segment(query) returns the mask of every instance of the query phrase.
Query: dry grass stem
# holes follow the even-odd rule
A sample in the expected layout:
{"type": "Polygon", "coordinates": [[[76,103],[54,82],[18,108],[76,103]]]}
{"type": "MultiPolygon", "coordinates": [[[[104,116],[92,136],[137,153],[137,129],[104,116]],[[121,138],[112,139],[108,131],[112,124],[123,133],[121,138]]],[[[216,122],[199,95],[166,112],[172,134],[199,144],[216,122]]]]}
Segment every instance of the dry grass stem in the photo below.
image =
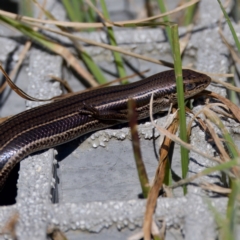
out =
{"type": "MultiPolygon", "coordinates": [[[[178,113],[178,111],[176,111],[172,114],[168,113],[167,121],[166,122],[164,128],[167,129],[172,123],[176,117],[178,113]]],[[[159,146],[160,148],[163,144],[165,137],[164,135],[161,135],[159,139],[159,146]]],[[[170,109],[172,109],[171,107],[170,109]]]]}
{"type": "MultiPolygon", "coordinates": [[[[86,43],[92,45],[104,48],[109,50],[114,51],[130,56],[144,60],[150,62],[166,66],[172,68],[174,67],[172,63],[163,60],[159,60],[152,58],[148,57],[138,54],[122,49],[122,48],[106,44],[97,42],[89,39],[83,38],[82,37],[71,34],[61,31],[60,31],[50,28],[43,26],[39,26],[43,29],[63,36],[74,38],[78,40],[86,43]]],[[[61,52],[59,51],[60,52],[59,54],[61,55],[61,52]]]]}
{"type": "MultiPolygon", "coordinates": [[[[164,221],[163,222],[163,226],[159,232],[159,230],[157,225],[156,225],[155,221],[152,221],[152,226],[151,231],[152,235],[159,236],[162,234],[160,233],[164,231],[163,230],[165,231],[166,225],[164,221]]],[[[139,232],[129,237],[127,240],[138,240],[143,239],[144,235],[143,231],[141,229],[139,232]]]]}
{"type": "MultiPolygon", "coordinates": [[[[9,77],[9,78],[13,80],[15,77],[25,58],[28,51],[30,50],[32,43],[31,41],[27,41],[24,46],[20,54],[19,53],[19,58],[17,63],[14,67],[12,71],[10,72],[9,77]]],[[[3,92],[6,87],[8,83],[6,80],[3,85],[0,88],[0,95],[3,92]]],[[[43,12],[41,10],[37,18],[39,19],[43,16],[43,12]]],[[[46,0],[44,0],[43,4],[43,8],[46,4],[46,0]]],[[[35,32],[36,31],[39,29],[35,28],[35,32]]]]}
{"type": "MultiPolygon", "coordinates": [[[[221,121],[219,117],[212,111],[208,108],[206,106],[203,110],[203,111],[207,118],[209,118],[221,131],[227,144],[229,152],[232,154],[232,158],[233,157],[236,155],[238,158],[240,155],[239,151],[236,145],[231,140],[226,137],[230,135],[229,134],[228,131],[221,121]]],[[[217,139],[216,134],[212,129],[212,134],[213,139],[219,150],[221,149],[220,146],[220,140],[217,139]]],[[[236,166],[232,168],[232,171],[237,178],[240,174],[240,170],[238,166],[236,166]]],[[[221,152],[221,157],[223,160],[223,162],[226,162],[231,160],[230,157],[229,157],[225,159],[225,158],[222,151],[224,151],[223,149],[221,152]]],[[[211,130],[211,128],[208,129],[211,130]]]]}
{"type": "Polygon", "coordinates": [[[163,240],[165,239],[166,226],[166,222],[163,220],[162,222],[162,226],[159,232],[160,239],[163,240]]]}
{"type": "Polygon", "coordinates": [[[205,72],[201,72],[204,73],[207,75],[218,77],[226,77],[227,78],[234,77],[234,74],[230,73],[226,74],[227,73],[217,73],[205,72]]]}
{"type": "MultiPolygon", "coordinates": [[[[144,218],[144,223],[143,227],[144,235],[144,239],[148,239],[150,240],[150,234],[152,219],[156,205],[157,200],[159,193],[159,191],[162,187],[165,175],[168,158],[168,154],[172,140],[167,137],[165,137],[164,141],[159,151],[159,155],[160,157],[158,167],[155,174],[154,181],[149,193],[146,206],[146,210],[144,218]]],[[[170,133],[175,134],[178,128],[179,124],[179,118],[178,113],[173,120],[167,131],[172,132],[170,133]]]]}
{"type": "Polygon", "coordinates": [[[232,113],[239,122],[240,122],[240,114],[239,107],[233,103],[228,99],[227,99],[216,93],[205,90],[201,92],[203,93],[201,94],[204,94],[208,96],[208,97],[212,97],[217,99],[223,103],[230,109],[232,113]]]}
{"type": "Polygon", "coordinates": [[[99,11],[97,7],[95,7],[93,3],[89,0],[85,0],[85,1],[89,6],[90,7],[101,17],[102,20],[103,18],[104,22],[105,20],[104,25],[107,23],[112,24],[110,25],[114,25],[114,22],[110,21],[109,19],[105,18],[101,11],[99,11]]]}
{"type": "Polygon", "coordinates": [[[47,99],[38,99],[31,96],[26,93],[15,85],[15,83],[10,79],[8,75],[5,71],[1,65],[0,66],[0,72],[1,70],[6,79],[11,89],[18,94],[18,95],[27,100],[34,101],[43,101],[41,102],[50,101],[54,99],[55,98],[47,99]]]}
{"type": "Polygon", "coordinates": [[[53,75],[49,75],[50,78],[53,79],[58,82],[62,84],[68,93],[73,93],[73,91],[70,86],[68,82],[64,79],[62,79],[58,77],[53,75]]]}
{"type": "Polygon", "coordinates": [[[168,187],[171,189],[173,189],[178,187],[189,183],[193,181],[194,181],[194,180],[206,175],[207,174],[202,173],[204,172],[200,172],[196,174],[195,174],[188,178],[184,179],[181,180],[177,182],[172,184],[172,185],[168,187]]]}
{"type": "Polygon", "coordinates": [[[195,114],[188,108],[186,106],[186,111],[189,115],[193,115],[193,116],[189,122],[187,126],[187,132],[188,138],[189,138],[191,134],[191,130],[193,122],[197,120],[199,121],[196,121],[200,124],[204,131],[206,130],[206,127],[204,122],[202,121],[201,120],[198,116],[200,115],[198,114],[201,114],[203,110],[202,109],[195,114]]]}
{"type": "MultiPolygon", "coordinates": [[[[125,77],[116,79],[112,81],[108,82],[104,84],[102,84],[98,86],[89,88],[81,91],[75,92],[70,92],[60,96],[53,97],[51,100],[56,100],[65,98],[70,96],[79,94],[85,92],[90,91],[94,89],[103,88],[101,87],[106,87],[115,83],[121,82],[122,80],[129,79],[136,76],[138,74],[131,74],[133,75],[129,75],[125,77]]],[[[150,70],[146,70],[138,73],[143,74],[144,74],[144,73],[149,71],[150,70]]],[[[58,78],[55,76],[51,76],[53,75],[49,76],[57,80],[58,78]]]]}
{"type": "Polygon", "coordinates": [[[209,134],[210,132],[212,139],[213,137],[213,140],[217,147],[220,153],[220,156],[223,161],[230,161],[230,157],[229,156],[225,150],[224,145],[223,147],[222,141],[221,141],[216,133],[213,128],[210,121],[207,118],[206,120],[206,124],[208,128],[209,134]]]}
{"type": "Polygon", "coordinates": [[[228,113],[230,110],[226,105],[219,103],[210,103],[205,106],[212,110],[216,113],[217,113],[225,117],[232,118],[230,119],[235,119],[236,121],[236,119],[233,114],[228,113]],[[226,111],[225,111],[221,108],[224,108],[226,111]],[[226,112],[227,110],[228,112],[226,112]]]}
{"type": "Polygon", "coordinates": [[[205,72],[194,69],[190,67],[183,66],[182,70],[183,69],[186,69],[193,70],[197,72],[205,74],[210,76],[223,77],[234,77],[234,74],[230,73],[226,74],[227,73],[219,73],[205,72]]]}
{"type": "Polygon", "coordinates": [[[214,111],[215,107],[221,107],[225,109],[227,111],[231,110],[224,104],[218,103],[208,103],[206,107],[207,107],[211,109],[213,108],[214,111]]]}
{"type": "Polygon", "coordinates": [[[232,85],[232,84],[226,82],[216,79],[212,78],[212,82],[218,83],[230,90],[237,92],[240,92],[240,88],[232,85]]]}
{"type": "Polygon", "coordinates": [[[219,186],[218,185],[206,182],[202,182],[201,184],[200,182],[200,185],[202,189],[218,193],[222,194],[226,194],[227,195],[231,193],[231,189],[230,188],[226,188],[219,186]]]}
{"type": "Polygon", "coordinates": [[[140,231],[127,238],[127,240],[139,240],[143,238],[143,232],[141,229],[140,231]]]}
{"type": "Polygon", "coordinates": [[[238,63],[239,65],[240,63],[240,59],[234,49],[228,42],[223,34],[222,30],[223,29],[219,28],[219,33],[223,41],[231,54],[232,57],[234,61],[238,63]]]}
{"type": "Polygon", "coordinates": [[[209,108],[211,109],[216,113],[219,115],[222,115],[223,117],[230,118],[236,120],[236,118],[231,114],[227,113],[224,111],[220,109],[213,108],[209,108]]]}
{"type": "MultiPolygon", "coordinates": [[[[85,79],[90,85],[91,86],[98,86],[98,84],[93,78],[91,74],[87,71],[74,59],[73,64],[74,65],[72,65],[75,69],[81,76],[85,78],[85,79]],[[78,66],[75,65],[78,64],[78,66]]],[[[78,52],[81,59],[82,54],[84,54],[85,53],[83,48],[79,42],[76,39],[69,36],[68,38],[70,39],[78,52]]],[[[52,18],[55,20],[54,16],[50,13],[45,10],[39,3],[34,0],[35,3],[39,8],[42,12],[46,13],[47,16],[52,18]]],[[[63,32],[70,33],[68,29],[65,27],[58,26],[59,29],[63,32]]],[[[72,58],[76,58],[72,55],[70,60],[70,62],[72,58]]],[[[65,61],[68,62],[66,58],[65,57],[65,61]]],[[[83,60],[84,62],[84,59],[83,60]]]]}
{"type": "Polygon", "coordinates": [[[164,184],[163,185],[163,189],[164,193],[167,198],[173,198],[174,197],[172,189],[167,186],[164,184]]]}
{"type": "Polygon", "coordinates": [[[102,28],[106,26],[109,27],[116,25],[114,26],[123,26],[127,24],[135,24],[147,22],[164,17],[165,16],[175,13],[195,4],[201,0],[192,0],[188,2],[179,7],[178,7],[171,11],[151,17],[139,20],[125,21],[123,21],[115,22],[111,24],[107,22],[106,21],[105,25],[101,23],[89,23],[69,22],[60,21],[48,20],[42,20],[34,18],[23,16],[22,16],[12,13],[6,11],[0,10],[0,14],[4,16],[6,16],[13,19],[17,19],[20,21],[28,23],[29,22],[41,23],[55,25],[75,28],[79,29],[94,28],[102,28]]]}
{"type": "Polygon", "coordinates": [[[162,128],[154,123],[152,115],[152,99],[151,97],[150,108],[150,118],[152,123],[160,133],[171,139],[173,141],[181,146],[185,147],[185,148],[198,154],[206,158],[216,162],[221,163],[222,161],[218,158],[213,157],[207,154],[202,152],[202,151],[195,148],[192,145],[182,141],[182,140],[173,134],[171,133],[167,130],[163,128],[162,128]]]}
{"type": "Polygon", "coordinates": [[[80,66],[79,61],[77,58],[75,58],[73,54],[66,48],[56,43],[54,43],[54,48],[52,49],[51,50],[64,58],[67,63],[74,68],[75,71],[87,81],[90,85],[94,87],[99,85],[94,79],[92,75],[90,73],[80,66]]]}
{"type": "MultiPolygon", "coordinates": [[[[14,67],[14,68],[11,72],[9,76],[10,79],[14,79],[19,69],[22,64],[23,60],[24,60],[26,55],[30,48],[32,43],[29,41],[27,41],[24,46],[24,47],[21,52],[19,56],[18,62],[17,63],[14,67]]],[[[3,85],[0,88],[0,93],[2,93],[8,84],[8,81],[5,81],[3,85]]]]}
{"type": "Polygon", "coordinates": [[[128,119],[131,132],[132,144],[135,162],[137,169],[138,175],[142,190],[143,197],[146,198],[148,197],[149,189],[149,183],[147,174],[144,162],[143,162],[140,144],[139,136],[137,128],[137,118],[136,105],[136,101],[132,99],[128,99],[128,119]]]}

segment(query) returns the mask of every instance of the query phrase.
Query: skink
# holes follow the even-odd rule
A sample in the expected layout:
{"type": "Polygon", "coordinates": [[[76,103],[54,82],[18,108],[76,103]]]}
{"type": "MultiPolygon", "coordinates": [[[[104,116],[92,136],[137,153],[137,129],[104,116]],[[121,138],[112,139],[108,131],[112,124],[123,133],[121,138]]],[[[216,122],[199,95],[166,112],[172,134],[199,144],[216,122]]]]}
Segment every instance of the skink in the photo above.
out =
{"type": "MultiPolygon", "coordinates": [[[[131,84],[101,88],[78,94],[38,107],[23,112],[12,117],[4,122],[0,126],[0,188],[3,186],[10,172],[16,164],[28,155],[37,151],[59,145],[72,140],[86,133],[109,127],[117,124],[120,122],[127,122],[127,103],[130,98],[135,99],[137,107],[138,118],[142,119],[149,116],[149,104],[152,93],[154,97],[153,106],[153,113],[160,111],[164,111],[172,104],[177,104],[175,74],[173,70],[170,70],[156,74],[145,79],[131,84]]],[[[184,89],[185,99],[192,97],[208,86],[212,79],[206,75],[190,70],[183,70],[184,89]]]]}

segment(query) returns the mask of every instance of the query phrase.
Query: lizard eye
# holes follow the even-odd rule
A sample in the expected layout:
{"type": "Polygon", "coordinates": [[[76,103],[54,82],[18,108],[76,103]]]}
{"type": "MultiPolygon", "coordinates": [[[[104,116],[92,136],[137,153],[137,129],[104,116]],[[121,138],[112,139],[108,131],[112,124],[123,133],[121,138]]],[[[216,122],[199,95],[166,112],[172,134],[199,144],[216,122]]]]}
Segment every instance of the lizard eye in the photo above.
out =
{"type": "Polygon", "coordinates": [[[194,83],[187,83],[185,86],[185,91],[189,91],[193,90],[196,86],[196,84],[194,83]]]}

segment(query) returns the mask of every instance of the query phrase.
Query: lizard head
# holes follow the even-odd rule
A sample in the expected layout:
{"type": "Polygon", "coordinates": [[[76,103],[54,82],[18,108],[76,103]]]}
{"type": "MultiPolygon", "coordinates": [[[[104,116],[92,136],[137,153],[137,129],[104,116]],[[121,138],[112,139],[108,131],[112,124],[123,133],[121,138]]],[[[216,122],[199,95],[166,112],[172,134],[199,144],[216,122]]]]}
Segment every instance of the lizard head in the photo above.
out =
{"type": "Polygon", "coordinates": [[[211,82],[211,78],[208,76],[204,74],[190,70],[183,70],[183,76],[184,92],[185,98],[188,98],[193,96],[199,93],[207,87],[210,83],[211,82]]]}

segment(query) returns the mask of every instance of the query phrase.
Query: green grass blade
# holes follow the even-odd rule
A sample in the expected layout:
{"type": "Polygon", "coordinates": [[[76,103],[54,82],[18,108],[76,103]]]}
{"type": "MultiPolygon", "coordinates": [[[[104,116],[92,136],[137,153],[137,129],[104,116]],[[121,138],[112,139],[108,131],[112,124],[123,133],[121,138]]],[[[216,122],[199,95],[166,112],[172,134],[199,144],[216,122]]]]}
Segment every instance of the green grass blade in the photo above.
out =
{"type": "MultiPolygon", "coordinates": [[[[182,71],[182,65],[181,58],[179,41],[178,32],[178,28],[177,24],[172,24],[171,27],[172,39],[173,49],[174,67],[176,79],[177,87],[177,97],[179,110],[180,126],[180,137],[184,142],[188,142],[187,136],[186,121],[185,111],[184,96],[183,84],[182,71]]],[[[181,145],[181,154],[182,174],[182,178],[186,178],[188,172],[189,158],[189,151],[183,147],[181,145]]],[[[187,189],[185,185],[183,189],[185,195],[187,193],[187,189]]]]}
{"type": "MultiPolygon", "coordinates": [[[[178,28],[177,24],[169,22],[168,23],[162,22],[156,22],[154,23],[146,23],[128,24],[124,25],[125,27],[146,26],[150,24],[150,26],[157,25],[169,26],[171,31],[172,46],[173,52],[174,66],[177,85],[177,96],[179,109],[180,123],[180,137],[183,141],[188,142],[187,136],[186,125],[185,107],[184,100],[183,82],[182,77],[182,65],[180,51],[178,32],[178,28]]],[[[182,178],[186,177],[188,172],[189,158],[189,154],[188,150],[183,147],[181,147],[181,152],[182,174],[182,178]]],[[[186,194],[187,190],[186,186],[183,187],[184,194],[186,194]]]]}
{"type": "MultiPolygon", "coordinates": [[[[64,47],[58,44],[53,42],[47,38],[42,34],[33,30],[33,29],[17,21],[4,16],[0,15],[0,20],[14,27],[19,31],[23,33],[26,36],[45,47],[54,52],[64,57],[64,58],[67,62],[69,57],[71,57],[73,61],[75,59],[67,49],[64,52],[64,47]]],[[[88,78],[88,82],[93,86],[97,85],[95,81],[92,77],[88,72],[84,71],[75,64],[71,64],[76,71],[82,76],[86,78],[88,78]]]]}
{"type": "MultiPolygon", "coordinates": [[[[96,14],[94,10],[90,7],[88,9],[88,22],[95,22],[96,16],[96,14]]],[[[95,0],[91,0],[92,4],[95,5],[96,5],[96,1],[95,0]]]]}
{"type": "MultiPolygon", "coordinates": [[[[122,58],[120,54],[116,52],[113,52],[113,57],[114,55],[115,62],[120,79],[121,78],[125,77],[126,75],[122,58]]],[[[107,30],[109,38],[110,44],[114,46],[117,46],[116,40],[114,35],[114,31],[113,31],[112,27],[108,27],[107,30]]],[[[104,17],[107,19],[110,19],[109,15],[105,1],[106,0],[100,0],[101,5],[104,17]]],[[[127,80],[126,80],[122,82],[125,83],[127,83],[127,80]]]]}
{"type": "MultiPolygon", "coordinates": [[[[101,70],[96,64],[92,58],[80,45],[76,39],[69,37],[69,38],[73,43],[77,49],[80,56],[78,57],[81,57],[85,65],[93,75],[97,81],[98,83],[103,84],[107,82],[107,81],[103,74],[101,70]]],[[[55,18],[50,12],[43,9],[42,9],[47,17],[52,20],[56,20],[55,18]]],[[[68,33],[68,32],[67,28],[60,26],[58,27],[63,31],[68,33]]]]}
{"type": "Polygon", "coordinates": [[[231,136],[228,132],[226,128],[225,127],[221,121],[220,124],[220,125],[223,130],[223,136],[226,141],[226,144],[228,148],[231,153],[232,157],[234,158],[239,156],[238,149],[233,140],[231,136]]]}
{"type": "Polygon", "coordinates": [[[33,11],[33,7],[32,0],[22,0],[19,2],[20,8],[20,10],[19,11],[21,15],[26,16],[33,17],[34,15],[33,11]]]}
{"type": "Polygon", "coordinates": [[[87,67],[93,75],[97,81],[98,83],[103,84],[107,82],[107,81],[103,74],[101,70],[96,64],[92,58],[86,51],[82,50],[81,53],[82,60],[83,60],[87,67]]]}
{"type": "Polygon", "coordinates": [[[173,181],[172,177],[171,168],[169,157],[168,158],[166,165],[166,170],[164,178],[164,184],[168,186],[172,184],[172,179],[173,181]]]}
{"type": "Polygon", "coordinates": [[[238,49],[239,53],[240,51],[240,43],[239,41],[236,33],[230,20],[228,15],[223,6],[220,0],[217,0],[220,6],[225,18],[227,22],[233,37],[236,45],[238,49]]]}
{"type": "MultiPolygon", "coordinates": [[[[86,19],[86,21],[89,22],[95,22],[96,20],[96,16],[97,16],[95,11],[89,6],[88,5],[88,9],[86,15],[85,13],[86,19]]],[[[95,4],[96,6],[96,1],[94,0],[90,0],[94,6],[95,4]]],[[[88,31],[91,32],[95,30],[95,28],[89,28],[88,31]]]]}
{"type": "Polygon", "coordinates": [[[71,0],[72,2],[72,8],[74,15],[74,20],[71,21],[85,22],[84,21],[84,14],[87,14],[85,13],[87,12],[83,11],[84,7],[84,1],[82,0],[71,0]]]}
{"type": "Polygon", "coordinates": [[[208,175],[216,171],[225,171],[229,169],[233,168],[233,167],[238,165],[238,160],[240,159],[236,158],[232,160],[231,161],[225,162],[216,166],[208,168],[202,171],[203,175],[208,175]]]}
{"type": "Polygon", "coordinates": [[[21,32],[26,36],[37,42],[50,49],[53,48],[53,44],[54,45],[51,41],[47,40],[47,38],[43,35],[35,31],[29,27],[17,21],[7,17],[0,15],[0,20],[14,27],[21,32]]]}
{"type": "Polygon", "coordinates": [[[63,5],[65,9],[70,20],[72,21],[73,18],[74,20],[74,13],[72,9],[71,2],[68,0],[62,0],[63,5]]]}
{"type": "Polygon", "coordinates": [[[188,178],[183,179],[178,181],[178,182],[171,184],[173,185],[168,187],[172,188],[175,188],[179,186],[187,184],[192,181],[200,177],[211,174],[212,173],[218,171],[226,171],[238,165],[238,163],[239,159],[235,159],[233,160],[219,164],[216,166],[204,169],[204,170],[188,178]]]}
{"type": "MultiPolygon", "coordinates": [[[[195,4],[190,6],[185,10],[184,23],[185,27],[186,26],[192,23],[194,15],[194,14],[197,4],[195,4]]],[[[188,0],[189,3],[190,0],[188,0]]]]}
{"type": "Polygon", "coordinates": [[[83,16],[83,14],[81,10],[82,5],[80,4],[83,4],[81,0],[62,0],[63,6],[64,6],[68,16],[71,21],[76,22],[82,22],[84,21],[83,16]]]}
{"type": "MultiPolygon", "coordinates": [[[[163,13],[167,12],[165,5],[163,0],[157,0],[159,8],[161,13],[163,13]]],[[[166,29],[166,31],[169,43],[170,43],[171,48],[172,50],[172,41],[171,34],[171,30],[169,26],[167,26],[166,29]]],[[[169,16],[164,16],[163,18],[165,22],[170,22],[169,18],[167,17],[169,16]]]]}
{"type": "Polygon", "coordinates": [[[221,130],[223,138],[225,139],[225,144],[226,144],[228,149],[230,153],[230,157],[232,158],[236,158],[239,157],[238,149],[232,138],[227,129],[224,125],[220,118],[213,112],[211,112],[208,110],[203,111],[206,113],[208,118],[221,130]]]}
{"type": "Polygon", "coordinates": [[[235,240],[234,235],[236,223],[236,217],[237,212],[236,209],[237,197],[239,197],[239,180],[233,180],[232,178],[231,183],[231,191],[228,202],[227,210],[228,228],[227,226],[228,234],[228,239],[232,239],[235,240]]]}

